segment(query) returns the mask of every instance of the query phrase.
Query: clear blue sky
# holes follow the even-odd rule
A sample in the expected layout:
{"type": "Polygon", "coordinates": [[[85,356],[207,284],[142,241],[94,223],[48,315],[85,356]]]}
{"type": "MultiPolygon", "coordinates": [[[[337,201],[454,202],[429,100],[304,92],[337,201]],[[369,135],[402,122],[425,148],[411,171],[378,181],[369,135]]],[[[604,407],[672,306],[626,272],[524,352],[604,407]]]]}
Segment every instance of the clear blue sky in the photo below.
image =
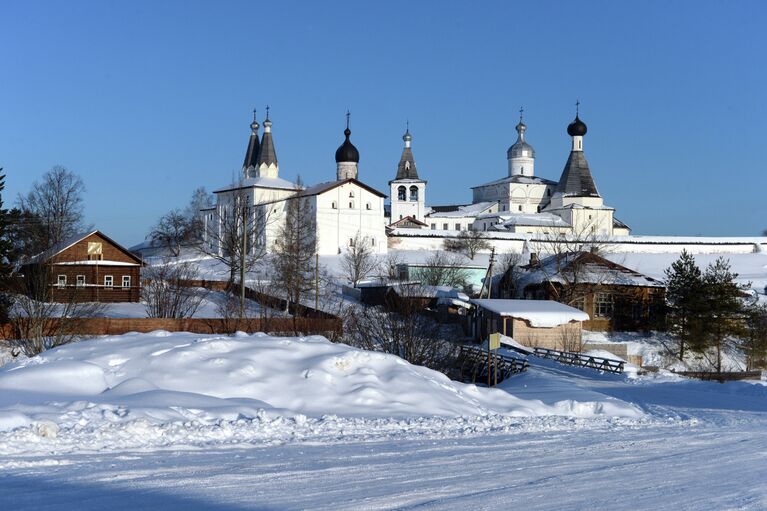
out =
{"type": "Polygon", "coordinates": [[[411,2],[218,2],[32,1],[0,3],[0,165],[6,169],[6,205],[53,165],[61,164],[80,174],[86,183],[86,219],[128,246],[141,241],[155,220],[170,208],[183,207],[196,187],[216,188],[228,183],[240,168],[247,143],[252,108],[270,104],[281,177],[312,183],[335,179],[334,151],[343,139],[345,109],[352,110],[352,140],[361,152],[360,179],[387,193],[401,150],[405,119],[410,119],[414,151],[420,175],[428,181],[428,204],[466,203],[471,200],[470,187],[507,175],[505,151],[514,140],[519,106],[524,106],[529,140],[537,151],[536,174],[558,180],[570,148],[565,129],[573,117],[576,98],[589,129],[584,145],[599,191],[636,234],[757,235],[767,226],[767,146],[767,2],[611,2],[411,2]]]}

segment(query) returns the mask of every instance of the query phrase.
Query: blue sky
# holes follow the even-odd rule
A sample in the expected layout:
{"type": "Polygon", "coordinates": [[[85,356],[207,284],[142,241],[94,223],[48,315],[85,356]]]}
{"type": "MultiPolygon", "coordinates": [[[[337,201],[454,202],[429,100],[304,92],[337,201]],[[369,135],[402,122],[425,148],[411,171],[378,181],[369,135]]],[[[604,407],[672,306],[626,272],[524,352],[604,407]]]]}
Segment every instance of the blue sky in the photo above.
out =
{"type": "Polygon", "coordinates": [[[6,205],[53,165],[61,164],[80,174],[86,183],[86,219],[128,246],[141,241],[159,216],[173,207],[184,207],[196,186],[214,189],[228,183],[240,168],[248,140],[251,110],[270,104],[281,177],[313,183],[335,179],[334,151],[342,141],[346,108],[352,111],[352,140],[361,152],[360,179],[387,193],[402,147],[401,135],[409,118],[419,173],[428,181],[428,204],[467,203],[473,186],[507,175],[505,151],[514,140],[519,107],[524,106],[529,141],[536,150],[536,175],[558,180],[570,148],[565,129],[573,117],[576,98],[581,100],[581,116],[590,128],[584,146],[599,191],[636,234],[683,235],[758,235],[767,225],[767,150],[763,142],[767,109],[767,3],[759,1],[721,2],[396,2],[199,2],[31,1],[0,3],[0,165],[6,169],[6,205]]]}

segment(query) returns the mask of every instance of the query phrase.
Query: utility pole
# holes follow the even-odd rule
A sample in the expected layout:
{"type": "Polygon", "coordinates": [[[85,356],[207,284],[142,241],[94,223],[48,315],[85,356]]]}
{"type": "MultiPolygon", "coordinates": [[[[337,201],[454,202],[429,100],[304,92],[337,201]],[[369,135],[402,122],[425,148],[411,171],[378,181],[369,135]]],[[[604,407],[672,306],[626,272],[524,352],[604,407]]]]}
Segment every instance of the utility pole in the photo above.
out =
{"type": "Polygon", "coordinates": [[[315,255],[315,310],[319,311],[319,255],[317,252],[315,255]]]}
{"type": "Polygon", "coordinates": [[[240,260],[240,293],[239,316],[240,323],[244,320],[245,314],[244,307],[245,309],[245,267],[247,244],[247,208],[243,203],[242,208],[242,237],[241,235],[242,242],[240,260]]]}

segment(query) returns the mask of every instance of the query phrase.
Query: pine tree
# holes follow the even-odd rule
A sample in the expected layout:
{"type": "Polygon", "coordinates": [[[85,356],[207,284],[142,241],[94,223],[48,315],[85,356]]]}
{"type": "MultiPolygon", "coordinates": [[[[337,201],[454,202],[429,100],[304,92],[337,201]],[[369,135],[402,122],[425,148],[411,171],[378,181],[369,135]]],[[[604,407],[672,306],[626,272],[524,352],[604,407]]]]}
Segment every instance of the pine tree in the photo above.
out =
{"type": "Polygon", "coordinates": [[[667,291],[666,296],[669,308],[669,320],[670,330],[678,340],[679,346],[678,356],[680,360],[684,359],[686,349],[697,342],[702,325],[703,291],[703,276],[692,255],[683,250],[678,260],[665,270],[667,291]]]}
{"type": "Polygon", "coordinates": [[[730,342],[734,342],[734,336],[744,333],[744,325],[743,321],[745,309],[741,297],[748,285],[740,285],[735,282],[739,274],[731,272],[731,267],[729,261],[720,256],[716,261],[708,266],[703,276],[704,302],[704,309],[707,321],[707,326],[701,337],[701,350],[715,349],[716,357],[714,364],[717,372],[722,372],[722,351],[730,342]]]}
{"type": "Polygon", "coordinates": [[[8,210],[4,208],[2,195],[5,185],[5,177],[0,167],[0,283],[3,287],[0,291],[0,322],[5,323],[8,319],[8,315],[9,309],[12,304],[11,296],[9,289],[14,260],[13,253],[13,244],[9,235],[9,224],[10,220],[8,210]]]}

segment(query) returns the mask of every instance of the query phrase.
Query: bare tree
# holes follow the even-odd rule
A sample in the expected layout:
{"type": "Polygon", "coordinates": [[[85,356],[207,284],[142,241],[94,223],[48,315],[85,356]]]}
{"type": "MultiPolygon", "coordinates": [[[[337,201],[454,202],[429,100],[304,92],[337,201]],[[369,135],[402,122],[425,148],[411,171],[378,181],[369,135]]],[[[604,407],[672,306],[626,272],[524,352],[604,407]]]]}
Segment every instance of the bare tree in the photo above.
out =
{"type": "Polygon", "coordinates": [[[239,276],[252,271],[267,255],[266,235],[275,218],[270,214],[277,203],[250,204],[248,189],[241,187],[230,196],[230,201],[220,207],[213,226],[208,226],[206,233],[207,242],[201,244],[202,252],[223,264],[229,271],[228,282],[231,289],[239,276]]]}
{"type": "Polygon", "coordinates": [[[399,265],[403,263],[403,258],[399,252],[390,250],[384,258],[378,264],[375,274],[380,281],[387,282],[399,279],[398,269],[399,265]]]}
{"type": "Polygon", "coordinates": [[[73,288],[70,297],[64,302],[51,302],[52,287],[49,281],[50,268],[46,265],[27,267],[25,274],[15,279],[15,303],[10,315],[10,321],[13,331],[12,345],[30,358],[48,349],[74,341],[81,337],[80,330],[84,319],[103,315],[106,305],[102,303],[90,302],[78,302],[75,297],[76,292],[73,288]]]}
{"type": "Polygon", "coordinates": [[[426,366],[439,371],[447,372],[455,359],[457,347],[441,338],[439,324],[431,318],[421,313],[421,306],[418,300],[407,300],[407,294],[410,289],[415,295],[420,294],[414,286],[403,286],[403,296],[394,303],[387,304],[388,313],[383,307],[373,307],[355,306],[348,315],[345,324],[345,339],[350,344],[364,349],[394,354],[413,364],[426,366]]]}
{"type": "Polygon", "coordinates": [[[501,275],[497,282],[497,286],[493,291],[494,296],[502,298],[516,298],[518,291],[518,287],[519,281],[523,273],[521,266],[527,262],[522,260],[522,254],[510,252],[509,253],[501,254],[497,264],[494,268],[494,273],[501,275]]]}
{"type": "Polygon", "coordinates": [[[436,286],[441,285],[464,289],[469,285],[469,274],[461,262],[460,258],[441,252],[436,252],[427,258],[423,267],[418,270],[417,279],[424,285],[436,286]]]}
{"type": "Polygon", "coordinates": [[[151,318],[174,318],[178,319],[189,318],[193,316],[208,293],[207,291],[197,288],[190,287],[190,282],[198,278],[198,270],[195,264],[190,262],[177,263],[166,259],[160,264],[147,267],[142,275],[146,282],[142,288],[142,299],[145,304],[147,316],[151,318]]]}
{"type": "MultiPolygon", "coordinates": [[[[304,297],[311,291],[315,284],[315,257],[318,242],[311,203],[308,197],[298,195],[287,200],[285,218],[279,229],[274,248],[274,255],[272,259],[275,275],[275,281],[284,290],[288,301],[300,306],[304,297]]],[[[299,177],[295,187],[300,188],[302,184],[299,177]]]]}
{"type": "Polygon", "coordinates": [[[190,236],[190,223],[180,210],[175,209],[162,216],[149,235],[150,239],[159,243],[170,251],[173,256],[177,257],[180,253],[182,246],[190,236]]]}
{"type": "Polygon", "coordinates": [[[483,232],[475,230],[468,230],[466,231],[461,231],[457,237],[453,238],[446,238],[444,242],[444,248],[449,251],[462,253],[466,255],[472,260],[478,252],[485,250],[489,250],[491,247],[490,243],[486,240],[483,232]]]}
{"type": "Polygon", "coordinates": [[[358,231],[343,256],[341,262],[341,267],[347,277],[354,287],[362,280],[370,275],[377,268],[378,263],[374,254],[371,246],[366,238],[362,237],[358,231]]]}
{"type": "Polygon", "coordinates": [[[199,187],[193,191],[191,199],[184,211],[183,214],[187,221],[187,241],[191,243],[198,243],[202,241],[204,232],[204,223],[202,210],[210,208],[214,205],[214,196],[203,187],[199,187]]]}
{"type": "Polygon", "coordinates": [[[24,196],[20,195],[17,200],[20,210],[28,214],[28,218],[36,219],[40,223],[39,234],[41,239],[37,240],[38,250],[42,251],[84,230],[83,217],[83,196],[85,189],[82,179],[76,174],[62,166],[55,166],[44,175],[41,182],[34,182],[28,194],[24,196]]]}

